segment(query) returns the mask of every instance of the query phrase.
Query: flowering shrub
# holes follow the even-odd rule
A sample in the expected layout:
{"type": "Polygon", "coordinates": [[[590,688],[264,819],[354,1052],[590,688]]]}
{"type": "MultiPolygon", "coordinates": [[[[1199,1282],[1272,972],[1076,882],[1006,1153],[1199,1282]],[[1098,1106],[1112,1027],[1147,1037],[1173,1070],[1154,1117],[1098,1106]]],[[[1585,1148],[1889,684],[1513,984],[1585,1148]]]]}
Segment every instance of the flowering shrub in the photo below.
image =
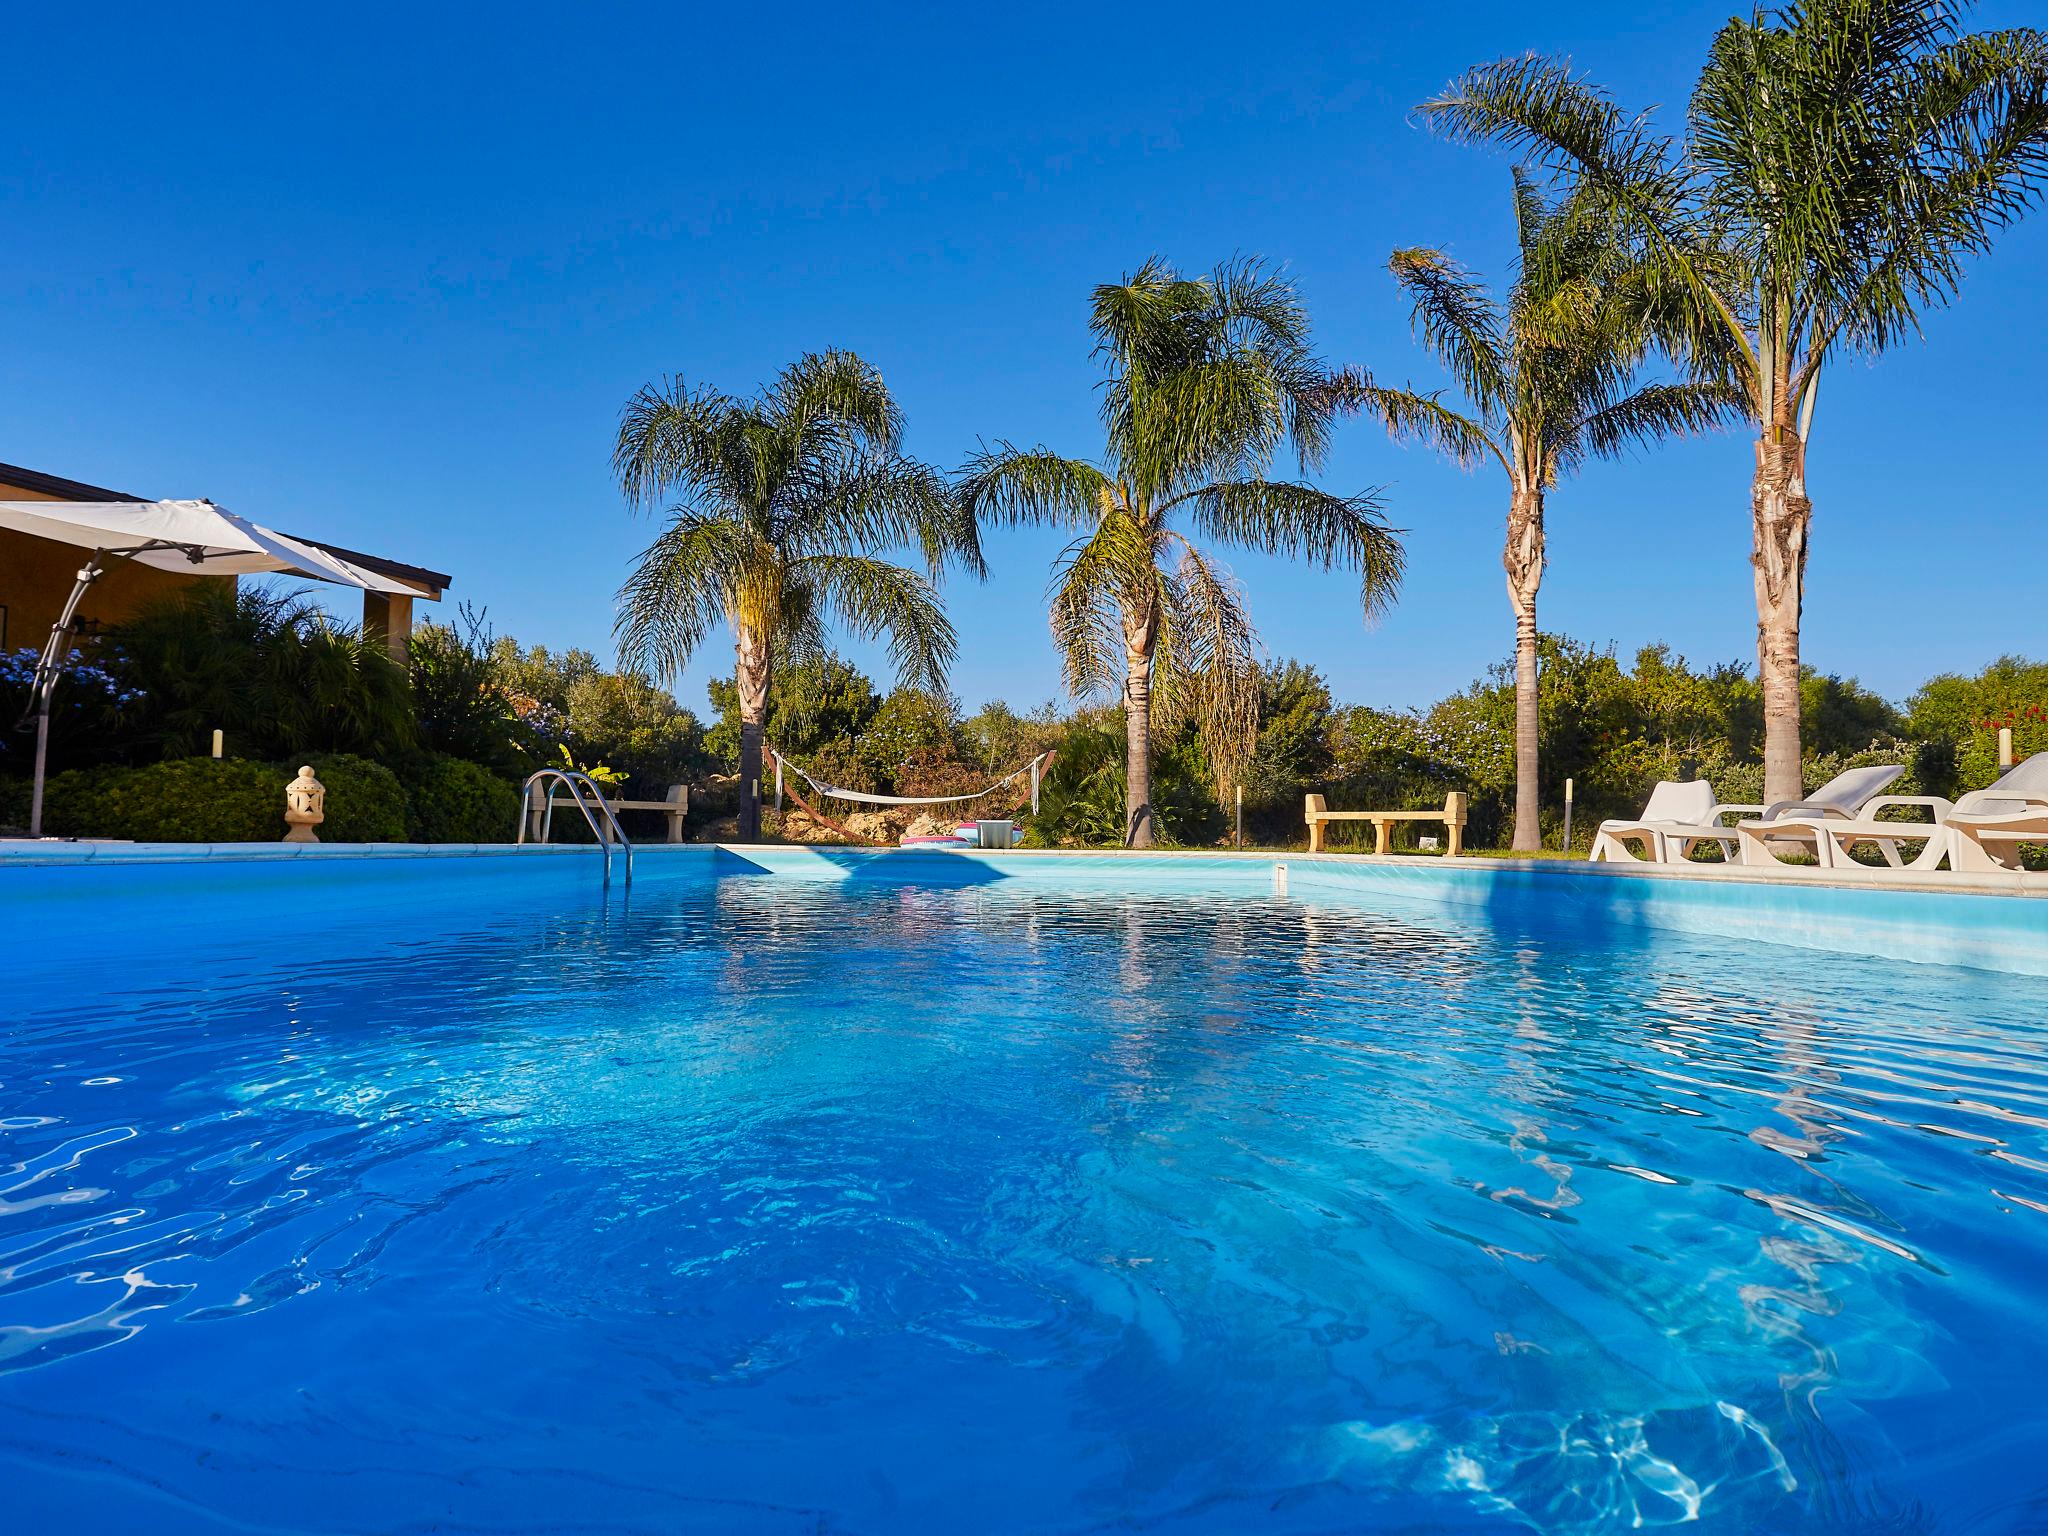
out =
{"type": "MultiPolygon", "coordinates": [[[[129,657],[113,647],[73,648],[68,652],[64,669],[51,696],[50,759],[59,765],[102,760],[118,750],[123,719],[145,700],[145,692],[134,684],[129,657]]],[[[33,756],[34,732],[11,729],[28,715],[34,702],[34,680],[39,650],[26,648],[0,653],[0,766],[26,773],[33,756]]]]}
{"type": "MultiPolygon", "coordinates": [[[[57,693],[53,694],[53,711],[60,706],[65,689],[122,705],[138,701],[146,695],[120,673],[126,658],[118,649],[110,649],[103,660],[89,660],[80,648],[69,649],[57,693]]],[[[0,653],[0,689],[19,690],[26,696],[32,692],[40,651],[32,647],[0,653]]]]}
{"type": "Polygon", "coordinates": [[[1998,765],[1998,739],[2001,729],[2011,730],[2014,761],[2021,761],[2039,752],[2048,751],[2048,706],[2038,703],[2008,705],[2002,712],[1985,716],[1975,722],[1975,732],[1961,752],[1958,767],[1969,788],[1983,787],[2004,771],[1998,765]]]}

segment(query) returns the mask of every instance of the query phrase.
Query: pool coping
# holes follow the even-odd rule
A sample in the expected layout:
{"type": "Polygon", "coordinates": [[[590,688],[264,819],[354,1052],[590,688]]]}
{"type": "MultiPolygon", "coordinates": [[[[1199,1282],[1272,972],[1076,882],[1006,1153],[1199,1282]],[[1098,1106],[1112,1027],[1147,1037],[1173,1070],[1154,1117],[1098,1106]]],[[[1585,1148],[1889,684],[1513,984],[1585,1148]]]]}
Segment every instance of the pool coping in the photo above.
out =
{"type": "MultiPolygon", "coordinates": [[[[790,856],[827,850],[839,857],[967,858],[977,862],[1085,859],[1095,861],[1216,860],[1342,868],[1407,869],[1437,873],[1516,873],[1575,880],[1616,880],[1825,889],[1884,890],[2048,898],[2048,873],[2019,871],[1998,873],[1872,869],[1857,871],[1786,865],[1778,869],[1704,864],[1675,868],[1640,862],[1428,856],[1268,849],[949,849],[928,844],[907,848],[794,843],[646,843],[633,845],[634,858],[790,856]]],[[[594,856],[599,850],[591,844],[479,843],[156,843],[109,840],[0,838],[0,869],[89,865],[478,858],[570,858],[594,856]]]]}

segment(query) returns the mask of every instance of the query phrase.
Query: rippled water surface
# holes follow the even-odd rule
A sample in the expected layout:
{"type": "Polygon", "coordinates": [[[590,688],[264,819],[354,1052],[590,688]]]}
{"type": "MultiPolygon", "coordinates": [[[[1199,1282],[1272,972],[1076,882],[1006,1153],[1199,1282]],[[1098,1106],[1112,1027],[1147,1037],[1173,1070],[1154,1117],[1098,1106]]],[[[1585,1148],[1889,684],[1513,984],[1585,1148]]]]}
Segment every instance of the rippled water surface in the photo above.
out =
{"type": "Polygon", "coordinates": [[[6,1530],[767,1532],[1416,1531],[2015,1532],[2048,1529],[2048,1032],[2040,980],[1658,935],[1594,938],[1528,922],[1237,896],[1078,894],[1018,883],[946,889],[753,877],[642,883],[630,896],[480,883],[320,906],[266,874],[227,894],[164,891],[107,914],[67,906],[53,936],[15,940],[0,1031],[0,1506],[6,1530]]]}

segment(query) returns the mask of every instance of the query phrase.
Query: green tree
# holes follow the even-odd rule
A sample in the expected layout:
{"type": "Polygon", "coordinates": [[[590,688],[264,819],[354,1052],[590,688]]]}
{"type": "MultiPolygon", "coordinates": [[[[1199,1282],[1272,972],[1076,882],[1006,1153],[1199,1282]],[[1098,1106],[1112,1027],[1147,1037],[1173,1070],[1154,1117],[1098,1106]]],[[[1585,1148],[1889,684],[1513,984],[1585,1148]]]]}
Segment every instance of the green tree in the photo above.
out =
{"type": "Polygon", "coordinates": [[[568,690],[568,724],[576,755],[608,766],[627,775],[632,795],[642,798],[662,798],[671,784],[684,783],[706,763],[702,722],[667,691],[639,673],[601,671],[577,680],[568,690]]]}
{"type": "Polygon", "coordinates": [[[1242,778],[1249,802],[1272,815],[1265,819],[1288,825],[1300,820],[1302,795],[1311,787],[1324,784],[1330,777],[1335,761],[1332,744],[1336,708],[1325,677],[1312,666],[1291,659],[1261,668],[1259,724],[1256,741],[1242,778]]]}
{"type": "Polygon", "coordinates": [[[1696,377],[1733,382],[1758,433],[1751,502],[1767,801],[1801,795],[1800,625],[1811,516],[1805,466],[1821,369],[1851,347],[1874,355],[1917,329],[1918,313],[1953,297],[1969,258],[2033,204],[2048,170],[2048,40],[2031,27],[1964,35],[1948,0],[1815,0],[1728,21],[1716,37],[1692,94],[1684,142],[1662,135],[1556,60],[1507,59],[1472,70],[1420,109],[1442,131],[1461,141],[1496,141],[1570,175],[1653,271],[1671,324],[1667,340],[1696,377]]]}
{"type": "Polygon", "coordinates": [[[671,519],[621,590],[617,627],[622,657],[672,681],[715,627],[726,623],[734,632],[740,732],[740,839],[759,839],[763,737],[775,661],[820,654],[831,621],[860,638],[886,639],[902,680],[941,690],[956,639],[933,585],[950,558],[984,575],[974,526],[937,472],[902,455],[903,415],[875,369],[848,352],[806,354],[754,399],[737,399],[671,379],[644,387],[623,410],[612,461],[623,492],[635,507],[666,504],[671,519]],[[879,552],[906,546],[920,551],[928,576],[891,562],[879,552]]]}
{"type": "Polygon", "coordinates": [[[890,692],[862,734],[860,745],[863,756],[873,763],[879,776],[893,783],[901,766],[914,755],[950,753],[958,744],[958,708],[950,697],[924,689],[901,687],[890,692]]]}
{"type": "Polygon", "coordinates": [[[1065,729],[1056,704],[1049,700],[1023,716],[1003,701],[991,701],[961,724],[962,741],[976,765],[991,774],[1012,771],[1048,749],[1055,748],[1065,729]]]}
{"type": "MultiPolygon", "coordinates": [[[[865,732],[883,702],[871,679],[852,663],[830,653],[809,656],[777,670],[764,732],[777,748],[802,761],[832,743],[852,743],[865,732]]],[[[733,767],[739,763],[742,725],[739,690],[730,679],[713,679],[707,690],[717,719],[706,735],[705,747],[713,759],[733,767]]]]}
{"type": "Polygon", "coordinates": [[[1905,729],[1905,719],[1891,703],[1863,686],[1856,679],[1818,673],[1814,668],[1802,668],[1801,709],[1808,752],[1822,754],[1849,755],[1868,749],[1875,740],[1898,737],[1905,729]]]}
{"type": "Polygon", "coordinates": [[[2002,772],[1996,757],[1999,728],[2012,729],[2015,755],[2020,759],[2048,749],[2048,664],[2010,655],[1998,658],[1974,676],[1942,674],[1928,680],[1909,700],[1905,732],[1925,747],[1920,777],[1933,792],[1951,795],[1988,785],[2002,772]]]}
{"type": "Polygon", "coordinates": [[[507,777],[522,777],[540,761],[541,742],[520,716],[498,674],[481,616],[462,610],[462,626],[429,622],[416,627],[408,643],[409,672],[419,745],[426,753],[451,756],[486,766],[507,777]]]}
{"type": "Polygon", "coordinates": [[[1503,563],[1516,626],[1515,794],[1512,848],[1523,852],[1540,848],[1537,596],[1546,561],[1545,501],[1558,478],[1591,456],[1612,457],[1664,436],[1704,431],[1735,405],[1727,390],[1709,383],[1635,383],[1636,371],[1649,346],[1655,290],[1629,256],[1569,202],[1553,205],[1529,176],[1517,168],[1513,187],[1519,272],[1504,305],[1493,298],[1476,276],[1435,248],[1396,249],[1389,267],[1409,297],[1413,327],[1455,380],[1465,408],[1456,411],[1433,393],[1378,388],[1354,378],[1354,398],[1380,415],[1391,434],[1425,442],[1468,468],[1490,457],[1507,474],[1509,493],[1503,563]]]}
{"type": "Polygon", "coordinates": [[[1155,711],[1166,728],[1195,721],[1213,769],[1226,773],[1249,752],[1256,727],[1255,635],[1240,590],[1176,524],[1184,519],[1206,538],[1360,573],[1362,603],[1368,614],[1391,600],[1398,586],[1403,554],[1372,493],[1347,498],[1309,485],[1264,478],[1280,448],[1291,441],[1304,474],[1324,461],[1336,406],[1327,371],[1310,350],[1308,314],[1290,283],[1246,260],[1191,279],[1154,258],[1123,282],[1099,286],[1093,296],[1090,326],[1106,375],[1102,409],[1106,445],[1095,463],[1004,443],[975,457],[965,469],[965,503],[975,515],[1067,527],[1078,534],[1057,565],[1050,621],[1070,691],[1085,698],[1120,689],[1125,717],[1126,843],[1150,847],[1157,839],[1151,781],[1155,711]]]}

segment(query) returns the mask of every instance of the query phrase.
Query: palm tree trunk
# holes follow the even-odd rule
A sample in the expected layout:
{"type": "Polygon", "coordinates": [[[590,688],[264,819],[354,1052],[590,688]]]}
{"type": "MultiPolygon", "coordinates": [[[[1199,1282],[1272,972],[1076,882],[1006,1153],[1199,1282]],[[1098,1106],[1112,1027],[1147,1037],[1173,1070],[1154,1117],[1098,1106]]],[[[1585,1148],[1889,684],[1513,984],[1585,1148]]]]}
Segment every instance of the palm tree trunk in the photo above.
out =
{"type": "Polygon", "coordinates": [[[1133,617],[1127,609],[1124,624],[1127,652],[1127,681],[1124,696],[1127,737],[1127,814],[1125,846],[1135,848],[1156,846],[1157,838],[1156,819],[1151,801],[1150,754],[1151,697],[1157,625],[1155,608],[1149,605],[1141,615],[1133,617]]]}
{"type": "Polygon", "coordinates": [[[766,719],[771,672],[771,656],[767,637],[748,624],[737,625],[735,681],[741,716],[739,825],[737,835],[740,842],[758,842],[761,838],[761,783],[766,719]]]}
{"type": "Polygon", "coordinates": [[[1545,562],[1544,500],[1541,489],[1516,490],[1512,494],[1504,559],[1508,589],[1516,620],[1515,687],[1515,737],[1516,789],[1511,847],[1516,852],[1538,851],[1542,844],[1540,812],[1538,635],[1536,601],[1545,562]]]}
{"type": "Polygon", "coordinates": [[[1757,467],[1753,483],[1754,582],[1758,617],[1758,660],[1764,719],[1764,802],[1800,799],[1804,793],[1801,758],[1800,627],[1811,503],[1804,486],[1804,445],[1795,433],[1783,429],[1760,438],[1756,446],[1757,467]]]}

